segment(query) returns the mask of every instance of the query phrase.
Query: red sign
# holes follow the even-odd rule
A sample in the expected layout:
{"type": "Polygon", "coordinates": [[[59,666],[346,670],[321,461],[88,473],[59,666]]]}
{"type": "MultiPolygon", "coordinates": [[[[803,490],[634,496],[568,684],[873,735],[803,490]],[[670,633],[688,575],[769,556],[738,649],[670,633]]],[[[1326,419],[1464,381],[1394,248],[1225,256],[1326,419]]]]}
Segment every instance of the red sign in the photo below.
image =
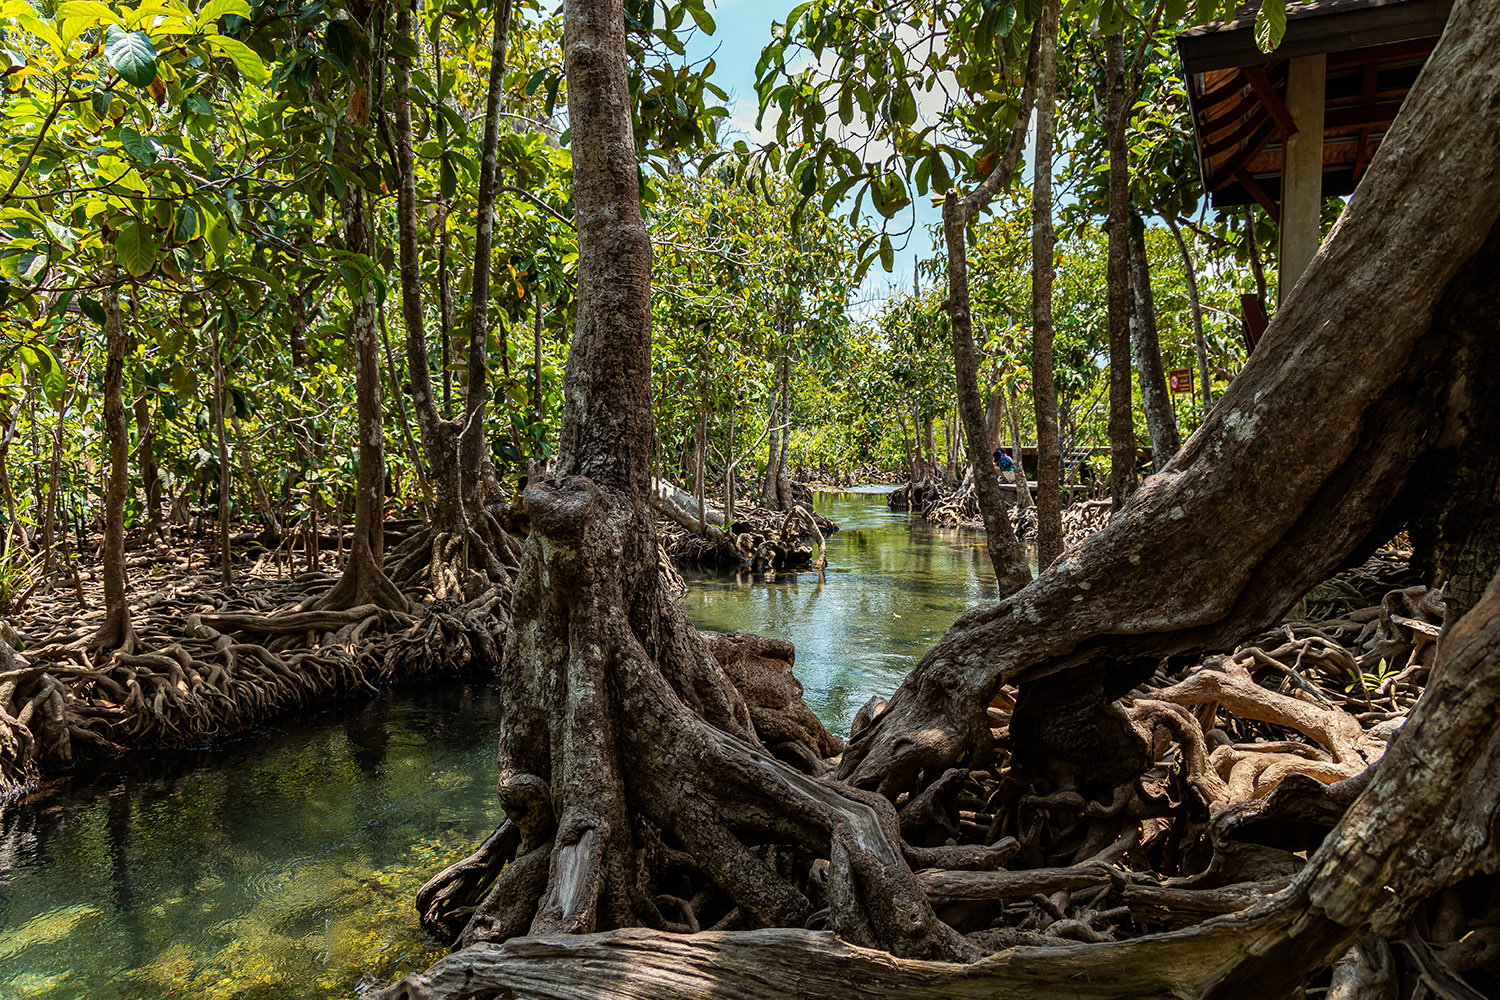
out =
{"type": "Polygon", "coordinates": [[[1191,369],[1174,369],[1169,372],[1170,391],[1174,394],[1191,394],[1193,390],[1193,379],[1191,369]]]}

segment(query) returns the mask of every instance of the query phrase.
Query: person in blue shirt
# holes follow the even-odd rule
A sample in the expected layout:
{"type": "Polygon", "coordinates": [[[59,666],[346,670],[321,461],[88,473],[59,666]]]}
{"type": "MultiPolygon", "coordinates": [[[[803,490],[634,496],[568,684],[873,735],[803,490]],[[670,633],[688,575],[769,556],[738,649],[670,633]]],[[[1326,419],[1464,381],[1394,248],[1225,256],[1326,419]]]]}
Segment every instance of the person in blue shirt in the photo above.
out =
{"type": "Polygon", "coordinates": [[[1014,463],[1010,455],[1005,452],[1003,448],[997,447],[994,451],[992,457],[995,465],[1001,473],[1010,472],[1014,471],[1014,463]]]}

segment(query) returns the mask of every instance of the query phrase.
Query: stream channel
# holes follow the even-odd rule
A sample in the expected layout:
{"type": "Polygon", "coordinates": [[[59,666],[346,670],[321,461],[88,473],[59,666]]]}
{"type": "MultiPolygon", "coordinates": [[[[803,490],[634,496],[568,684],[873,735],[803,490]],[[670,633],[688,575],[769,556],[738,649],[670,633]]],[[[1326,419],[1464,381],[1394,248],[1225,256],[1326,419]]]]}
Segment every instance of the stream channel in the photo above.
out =
{"type": "MultiPolygon", "coordinates": [[[[347,1000],[362,972],[391,976],[425,966],[444,952],[417,929],[410,901],[424,879],[471,850],[499,821],[493,785],[498,699],[487,687],[446,684],[425,692],[406,688],[365,702],[287,718],[218,749],[165,753],[96,774],[53,780],[23,802],[0,806],[0,1000],[35,997],[50,1000],[347,1000]]],[[[960,613],[993,591],[982,535],[937,531],[886,510],[884,491],[819,494],[815,507],[842,528],[829,540],[827,572],[784,574],[771,583],[752,576],[689,574],[689,617],[703,629],[751,631],[791,639],[808,704],[832,730],[844,735],[853,712],[873,694],[887,695],[960,613]]]]}

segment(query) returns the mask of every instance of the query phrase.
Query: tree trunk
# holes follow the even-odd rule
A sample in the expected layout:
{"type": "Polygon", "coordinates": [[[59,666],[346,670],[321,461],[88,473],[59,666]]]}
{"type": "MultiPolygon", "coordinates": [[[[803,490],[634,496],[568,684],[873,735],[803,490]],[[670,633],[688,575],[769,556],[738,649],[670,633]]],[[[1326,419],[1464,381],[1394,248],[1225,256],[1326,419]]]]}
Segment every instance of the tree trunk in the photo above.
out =
{"type": "Polygon", "coordinates": [[[141,474],[144,509],[147,521],[146,536],[152,540],[161,536],[161,503],[162,499],[160,473],[155,453],[155,432],[150,401],[147,394],[143,393],[135,399],[133,406],[138,435],[137,464],[141,474]]]}
{"type": "Polygon", "coordinates": [[[783,510],[780,489],[780,477],[781,393],[781,360],[777,358],[771,398],[767,417],[768,423],[768,454],[766,470],[761,489],[760,505],[771,510],[783,510]]]}
{"type": "Polygon", "coordinates": [[[236,438],[236,450],[240,453],[242,473],[258,509],[263,528],[262,541],[269,547],[274,548],[279,545],[282,535],[282,528],[269,496],[255,474],[252,452],[237,413],[231,411],[230,418],[231,426],[236,438]]]}
{"type": "MultiPolygon", "coordinates": [[[[422,299],[409,77],[404,59],[395,62],[394,138],[399,179],[397,211],[402,311],[411,398],[431,479],[433,499],[429,537],[391,569],[397,580],[424,579],[436,599],[478,599],[493,582],[509,580],[486,536],[472,522],[476,516],[466,503],[466,467],[461,454],[466,415],[444,420],[435,399],[429,368],[429,349],[422,299]]],[[[411,40],[411,0],[401,0],[397,9],[397,35],[411,40]]],[[[473,310],[482,314],[484,298],[474,298],[473,310]]],[[[504,42],[500,42],[497,57],[504,63],[504,42]]],[[[471,376],[475,360],[470,354],[471,376]]]]}
{"type": "MultiPolygon", "coordinates": [[[[371,604],[405,611],[408,603],[382,567],[385,469],[379,335],[377,328],[376,283],[372,274],[351,271],[349,337],[354,355],[357,412],[359,469],[355,498],[355,526],[348,559],[339,580],[317,603],[319,608],[339,610],[371,604]]],[[[370,65],[366,56],[355,56],[345,118],[335,140],[335,156],[350,177],[341,199],[344,250],[356,260],[368,260],[371,249],[365,192],[357,178],[365,162],[365,137],[370,131],[371,94],[370,65]]],[[[360,24],[368,22],[371,11],[366,2],[356,2],[348,10],[360,24]]]]}
{"type": "Polygon", "coordinates": [[[1109,429],[1111,448],[1111,496],[1115,511],[1121,509],[1136,487],[1136,446],[1133,422],[1132,375],[1130,332],[1129,195],[1129,173],[1126,134],[1131,99],[1128,85],[1122,36],[1117,32],[1106,40],[1108,93],[1105,126],[1109,142],[1109,213],[1106,225],[1108,240],[1108,263],[1107,272],[1109,327],[1110,388],[1109,429]]]}
{"type": "Polygon", "coordinates": [[[469,339],[464,431],[460,443],[460,464],[465,508],[475,524],[483,523],[486,492],[485,468],[487,453],[484,416],[487,402],[487,373],[488,313],[495,201],[498,191],[497,149],[512,0],[498,0],[495,6],[495,22],[492,42],[477,198],[478,208],[468,324],[469,339]]]}
{"type": "Polygon", "coordinates": [[[1153,294],[1150,281],[1150,265],[1146,250],[1144,226],[1136,233],[1139,216],[1132,219],[1129,246],[1133,310],[1131,330],[1145,413],[1153,448],[1153,471],[1161,471],[1180,448],[1179,430],[1168,387],[1161,355],[1153,294]]]}
{"type": "MultiPolygon", "coordinates": [[[[533,325],[532,408],[533,425],[539,429],[544,423],[542,408],[542,349],[543,327],[542,296],[539,288],[537,293],[533,325]]],[[[535,446],[537,451],[537,457],[541,454],[539,446],[535,446]]]]}
{"type": "Polygon", "coordinates": [[[1038,77],[1036,157],[1033,188],[1032,276],[1033,392],[1038,443],[1038,486],[1036,498],[1038,567],[1046,567],[1062,554],[1061,492],[1061,463],[1057,391],[1054,372],[1052,296],[1055,236],[1052,219],[1052,163],[1055,134],[1055,91],[1059,0],[1044,0],[1036,32],[1040,33],[1038,77]]]}
{"type": "Polygon", "coordinates": [[[105,518],[102,566],[105,619],[90,641],[91,647],[133,653],[137,642],[126,597],[127,578],[124,549],[124,510],[129,491],[129,446],[123,387],[128,338],[123,329],[119,300],[119,267],[112,262],[105,268],[103,306],[105,318],[106,360],[103,385],[105,429],[109,448],[109,468],[105,501],[105,518]]]}
{"type": "Polygon", "coordinates": [[[782,435],[778,459],[778,494],[782,506],[778,509],[791,510],[796,502],[792,492],[789,468],[789,451],[790,445],[792,408],[790,378],[790,359],[784,351],[781,362],[781,399],[782,403],[781,418],[782,435]]]}
{"type": "Polygon", "coordinates": [[[1271,315],[1271,311],[1268,307],[1268,285],[1256,231],[1255,214],[1255,204],[1245,205],[1244,222],[1244,238],[1257,289],[1257,295],[1263,311],[1267,315],[1271,315]]]}
{"type": "Polygon", "coordinates": [[[1176,240],[1183,262],[1185,277],[1194,329],[1194,340],[1200,387],[1199,395],[1203,416],[1207,417],[1214,403],[1202,309],[1197,280],[1196,268],[1188,246],[1182,234],[1180,224],[1173,218],[1162,216],[1176,240]]]}
{"type": "Polygon", "coordinates": [[[232,502],[232,480],[224,410],[224,377],[221,336],[221,331],[216,327],[212,333],[213,411],[219,470],[218,525],[221,585],[227,589],[233,584],[230,521],[232,502]]]}
{"type": "Polygon", "coordinates": [[[970,460],[980,512],[985,524],[986,546],[995,575],[998,596],[1005,597],[1025,587],[1031,580],[1029,565],[1017,540],[1000,492],[990,453],[984,446],[988,437],[978,385],[967,270],[966,219],[956,193],[950,190],[944,204],[944,230],[948,254],[949,291],[945,306],[949,315],[959,405],[968,438],[974,444],[970,449],[970,460]]]}
{"type": "Polygon", "coordinates": [[[699,534],[705,534],[707,525],[705,517],[706,507],[706,486],[707,420],[706,404],[701,402],[694,428],[692,493],[696,499],[699,509],[699,522],[696,529],[699,534]]]}

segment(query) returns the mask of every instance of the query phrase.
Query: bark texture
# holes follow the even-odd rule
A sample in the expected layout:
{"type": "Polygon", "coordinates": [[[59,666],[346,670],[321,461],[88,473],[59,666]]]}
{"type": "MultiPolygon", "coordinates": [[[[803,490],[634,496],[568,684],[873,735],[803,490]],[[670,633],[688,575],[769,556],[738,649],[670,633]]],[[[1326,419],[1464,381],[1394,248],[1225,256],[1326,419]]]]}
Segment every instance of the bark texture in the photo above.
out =
{"type": "Polygon", "coordinates": [[[1122,35],[1115,33],[1106,40],[1107,108],[1105,122],[1109,146],[1109,210],[1106,226],[1108,242],[1107,274],[1109,330],[1109,433],[1111,448],[1110,488],[1115,511],[1122,508],[1136,487],[1136,448],[1133,413],[1130,326],[1129,205],[1129,173],[1126,134],[1131,97],[1122,35]]]}
{"type": "Polygon", "coordinates": [[[1163,468],[1180,447],[1180,435],[1166,379],[1161,355],[1154,298],[1151,286],[1150,265],[1146,250],[1143,227],[1137,218],[1132,220],[1129,244],[1132,297],[1132,342],[1142,391],[1143,405],[1152,442],[1153,470],[1158,471],[1163,468]]]}
{"type": "MultiPolygon", "coordinates": [[[[1052,182],[1053,149],[1055,142],[1055,104],[1059,0],[1043,0],[1037,27],[1037,135],[1033,185],[1032,218],[1032,378],[1037,434],[1037,554],[1039,567],[1048,567],[1062,552],[1060,429],[1053,346],[1052,287],[1055,275],[1052,182]]],[[[1024,478],[1024,468],[1017,475],[1024,478]]]]}
{"type": "Polygon", "coordinates": [[[126,595],[127,582],[124,546],[124,509],[129,492],[128,465],[129,449],[127,420],[124,405],[123,382],[128,340],[123,327],[119,300],[118,265],[111,263],[106,270],[103,306],[105,312],[106,362],[103,387],[105,428],[108,441],[110,461],[105,502],[105,529],[102,555],[106,617],[89,644],[103,648],[133,651],[136,642],[126,595]]]}

